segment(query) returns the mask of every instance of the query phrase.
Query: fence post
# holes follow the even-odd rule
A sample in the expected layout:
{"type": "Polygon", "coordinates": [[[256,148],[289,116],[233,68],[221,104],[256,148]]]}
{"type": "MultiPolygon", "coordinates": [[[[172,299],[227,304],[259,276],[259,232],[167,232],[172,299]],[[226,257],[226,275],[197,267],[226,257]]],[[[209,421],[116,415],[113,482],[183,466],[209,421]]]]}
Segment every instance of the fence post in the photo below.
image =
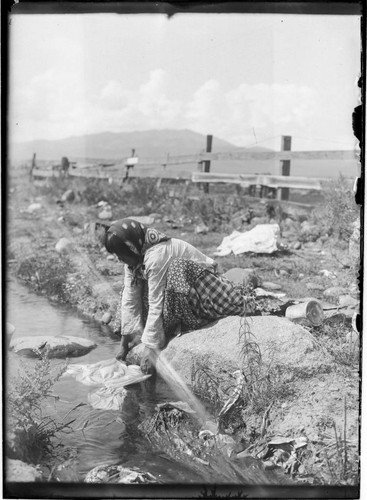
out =
{"type": "Polygon", "coordinates": [[[31,180],[33,176],[33,171],[36,167],[36,153],[33,153],[32,161],[30,171],[29,173],[31,180]]]}
{"type": "MultiPolygon", "coordinates": [[[[211,135],[207,135],[206,140],[206,152],[210,153],[212,150],[212,146],[213,136],[211,135]]],[[[210,172],[210,168],[211,162],[210,160],[205,160],[204,163],[204,172],[210,172]]],[[[205,193],[209,193],[209,183],[205,183],[207,184],[204,184],[204,191],[205,193]]]]}
{"type": "MultiPolygon", "coordinates": [[[[291,160],[280,160],[280,175],[286,176],[290,176],[290,172],[291,160]]],[[[291,147],[292,137],[290,136],[281,136],[281,151],[291,151],[291,147]]],[[[289,188],[279,188],[277,194],[277,198],[283,200],[289,200],[289,188]]]]}

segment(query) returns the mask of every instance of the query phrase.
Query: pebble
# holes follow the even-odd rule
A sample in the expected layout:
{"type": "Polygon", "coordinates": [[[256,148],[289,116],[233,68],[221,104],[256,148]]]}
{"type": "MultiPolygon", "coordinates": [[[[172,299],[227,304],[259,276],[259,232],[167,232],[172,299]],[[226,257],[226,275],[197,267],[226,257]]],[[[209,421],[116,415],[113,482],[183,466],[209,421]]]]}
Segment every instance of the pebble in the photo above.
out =
{"type": "Polygon", "coordinates": [[[102,323],[107,325],[108,324],[109,324],[112,318],[112,314],[109,312],[107,312],[103,314],[101,321],[102,323]]]}
{"type": "Polygon", "coordinates": [[[108,210],[103,210],[103,211],[99,213],[98,217],[102,220],[108,220],[112,219],[112,212],[108,210]]]}
{"type": "Polygon", "coordinates": [[[154,224],[155,218],[152,216],[140,216],[136,215],[136,216],[133,215],[129,218],[133,219],[142,224],[149,226],[153,224],[154,224]]]}
{"type": "Polygon", "coordinates": [[[209,231],[209,227],[204,224],[200,224],[195,227],[195,233],[198,234],[207,234],[209,231]]]}
{"type": "Polygon", "coordinates": [[[62,238],[56,243],[55,248],[58,253],[68,252],[67,251],[72,247],[72,241],[67,238],[62,238]]]}
{"type": "Polygon", "coordinates": [[[274,282],[263,282],[261,287],[267,290],[280,290],[282,289],[281,285],[273,283],[274,282]]]}
{"type": "Polygon", "coordinates": [[[73,190],[72,189],[68,189],[70,190],[65,191],[61,198],[62,203],[63,202],[70,201],[74,201],[75,197],[75,194],[73,190]]]}
{"type": "Polygon", "coordinates": [[[40,203],[33,203],[29,205],[26,211],[29,213],[34,213],[34,212],[42,209],[42,204],[40,203]]]}
{"type": "Polygon", "coordinates": [[[297,250],[301,249],[302,245],[301,242],[298,241],[294,243],[293,247],[296,251],[297,250]]]}
{"type": "Polygon", "coordinates": [[[289,276],[289,274],[290,274],[288,270],[284,269],[280,269],[279,271],[279,275],[282,276],[289,276]]]}

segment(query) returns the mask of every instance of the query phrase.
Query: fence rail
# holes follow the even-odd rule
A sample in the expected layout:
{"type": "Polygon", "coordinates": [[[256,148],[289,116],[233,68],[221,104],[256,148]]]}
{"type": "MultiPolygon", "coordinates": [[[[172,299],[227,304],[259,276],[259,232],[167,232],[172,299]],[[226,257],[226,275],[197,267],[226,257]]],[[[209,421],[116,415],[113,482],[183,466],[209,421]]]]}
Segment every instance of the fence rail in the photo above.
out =
{"type": "Polygon", "coordinates": [[[67,171],[57,167],[54,162],[40,162],[41,169],[35,166],[35,153],[33,160],[32,175],[36,177],[58,177],[64,175],[75,177],[87,178],[110,179],[120,181],[127,178],[150,178],[180,180],[188,180],[195,183],[203,183],[207,190],[210,183],[224,183],[235,184],[245,187],[263,186],[269,190],[277,190],[278,195],[284,200],[288,199],[289,189],[312,190],[322,190],[327,179],[295,176],[290,176],[290,160],[358,160],[358,151],[354,150],[348,151],[344,150],[332,151],[327,150],[315,151],[291,151],[291,136],[282,136],[281,151],[239,151],[210,153],[212,136],[207,136],[207,152],[189,155],[175,155],[157,158],[136,158],[134,149],[131,158],[126,158],[116,161],[91,161],[87,164],[76,166],[76,162],[71,163],[67,171]],[[279,172],[283,175],[259,174],[242,174],[216,173],[210,172],[210,161],[229,161],[233,160],[262,161],[279,161],[280,165],[279,172]],[[197,165],[196,170],[184,168],[187,164],[197,165]]]}

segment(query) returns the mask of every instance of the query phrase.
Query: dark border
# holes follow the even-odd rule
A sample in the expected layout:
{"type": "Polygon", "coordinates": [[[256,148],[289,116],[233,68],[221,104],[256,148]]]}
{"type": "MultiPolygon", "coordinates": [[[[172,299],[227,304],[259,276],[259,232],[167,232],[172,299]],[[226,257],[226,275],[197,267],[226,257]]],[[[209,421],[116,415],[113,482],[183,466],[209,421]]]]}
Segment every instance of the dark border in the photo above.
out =
{"type": "MultiPolygon", "coordinates": [[[[8,52],[9,47],[8,32],[9,14],[77,14],[100,13],[137,14],[143,13],[165,14],[169,17],[179,13],[252,13],[324,15],[362,15],[361,30],[362,47],[361,60],[361,75],[362,102],[359,121],[362,131],[359,139],[361,147],[361,175],[355,201],[363,207],[365,179],[364,172],[365,120],[366,116],[365,103],[366,88],[365,75],[366,39],[366,1],[347,1],[308,0],[303,2],[281,1],[244,1],[240,2],[214,1],[201,1],[191,2],[174,0],[170,2],[155,1],[111,1],[107,0],[87,1],[44,1],[22,0],[4,0],[1,4],[2,13],[1,20],[2,25],[1,40],[2,84],[1,102],[3,111],[1,117],[2,132],[1,169],[2,204],[1,221],[2,251],[2,331],[5,332],[6,289],[6,253],[5,249],[7,214],[7,172],[8,153],[7,149],[8,75],[7,69],[9,61],[8,52]]],[[[144,485],[138,486],[77,483],[5,483],[3,470],[3,498],[43,499],[62,498],[161,498],[177,499],[182,498],[353,498],[360,498],[360,487],[308,486],[230,485],[200,485],[194,484],[172,485],[144,485]]],[[[363,281],[363,251],[360,278],[360,288],[363,281]]],[[[364,221],[362,209],[361,220],[363,234],[364,221]]],[[[3,378],[6,371],[3,362],[3,378]]],[[[4,353],[4,334],[2,344],[4,353]]],[[[5,415],[3,404],[3,423],[5,415]]],[[[3,450],[3,463],[5,458],[3,450]]]]}

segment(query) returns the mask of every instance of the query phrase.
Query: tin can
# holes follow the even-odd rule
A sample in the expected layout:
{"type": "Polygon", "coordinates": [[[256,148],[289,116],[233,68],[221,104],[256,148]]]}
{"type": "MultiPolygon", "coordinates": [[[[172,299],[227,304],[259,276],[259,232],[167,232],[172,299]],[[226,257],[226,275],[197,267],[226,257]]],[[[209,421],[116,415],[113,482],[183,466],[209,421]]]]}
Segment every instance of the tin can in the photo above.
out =
{"type": "Polygon", "coordinates": [[[322,324],[324,319],[324,316],[322,304],[316,299],[312,299],[289,307],[286,309],[285,316],[292,320],[299,321],[306,320],[314,326],[318,326],[322,324]]]}

